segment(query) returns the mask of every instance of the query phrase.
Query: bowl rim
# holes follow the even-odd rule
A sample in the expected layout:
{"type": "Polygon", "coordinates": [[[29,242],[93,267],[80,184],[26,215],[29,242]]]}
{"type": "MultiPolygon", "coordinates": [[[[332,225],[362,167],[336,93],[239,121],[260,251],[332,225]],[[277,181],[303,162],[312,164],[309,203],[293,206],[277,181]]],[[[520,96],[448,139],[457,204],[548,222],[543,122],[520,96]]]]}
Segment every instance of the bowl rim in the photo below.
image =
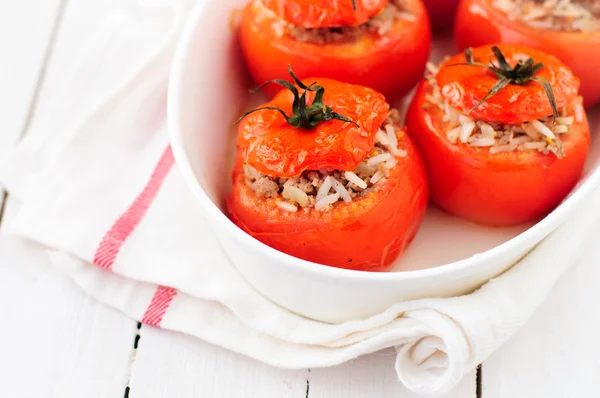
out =
{"type": "Polygon", "coordinates": [[[252,237],[235,225],[210,198],[196,178],[184,148],[181,128],[182,94],[185,89],[184,73],[193,43],[196,30],[201,28],[199,22],[207,10],[207,2],[200,2],[195,5],[184,26],[177,44],[170,74],[167,104],[168,126],[172,151],[177,165],[187,186],[194,194],[204,208],[207,218],[236,240],[260,254],[297,271],[345,280],[391,282],[399,280],[412,280],[431,277],[440,277],[463,272],[483,262],[487,262],[508,252],[520,250],[529,242],[538,242],[566,221],[582,200],[593,192],[600,184],[600,166],[596,167],[585,180],[571,193],[569,197],[543,219],[520,234],[488,250],[460,260],[426,269],[389,272],[362,271],[332,267],[297,258],[274,249],[252,237]]]}

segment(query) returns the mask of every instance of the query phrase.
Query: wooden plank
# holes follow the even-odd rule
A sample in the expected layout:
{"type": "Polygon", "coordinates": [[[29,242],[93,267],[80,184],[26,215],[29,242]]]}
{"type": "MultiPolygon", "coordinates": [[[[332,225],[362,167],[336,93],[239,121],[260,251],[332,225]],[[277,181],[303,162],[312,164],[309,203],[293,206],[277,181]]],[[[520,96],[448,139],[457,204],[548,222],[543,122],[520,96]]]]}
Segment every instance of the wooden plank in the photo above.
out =
{"type": "MultiPolygon", "coordinates": [[[[130,398],[147,398],[168,396],[179,397],[263,397],[292,398],[300,397],[321,398],[364,398],[376,392],[378,398],[416,398],[421,396],[409,392],[398,381],[393,366],[395,353],[393,349],[362,357],[338,367],[306,370],[287,370],[277,369],[188,336],[149,327],[143,325],[130,385],[130,398]]],[[[442,398],[475,398],[475,371],[462,381],[456,389],[442,398]]]]}
{"type": "MultiPolygon", "coordinates": [[[[394,369],[395,350],[389,349],[374,354],[361,357],[355,360],[337,367],[318,369],[312,369],[309,375],[310,398],[359,398],[370,397],[393,398],[419,398],[423,396],[409,392],[399,381],[394,369]]],[[[451,392],[438,396],[444,398],[476,398],[476,393],[475,371],[468,375],[451,392]]]]}
{"type": "MultiPolygon", "coordinates": [[[[3,235],[0,239],[0,301],[11,303],[3,308],[3,321],[0,330],[0,397],[68,397],[89,396],[108,397],[123,396],[129,377],[130,363],[138,324],[120,313],[97,303],[82,292],[68,279],[52,270],[44,253],[30,244],[25,244],[3,235]]],[[[66,4],[66,0],[21,0],[17,2],[1,2],[0,7],[0,46],[4,55],[0,68],[0,109],[4,110],[1,121],[0,149],[5,150],[14,144],[37,120],[37,110],[43,110],[67,76],[66,72],[94,30],[114,8],[115,2],[80,1],[70,2],[60,20],[61,4],[66,4]],[[55,21],[62,21],[55,37],[53,27],[55,21]],[[50,60],[49,68],[43,63],[50,60]]],[[[3,223],[9,221],[18,206],[8,198],[3,223]]]]}
{"type": "Polygon", "coordinates": [[[45,64],[51,51],[51,45],[55,37],[55,23],[60,16],[62,0],[48,0],[41,2],[37,0],[22,0],[15,2],[0,2],[0,49],[3,55],[0,65],[0,109],[2,109],[0,144],[3,148],[8,145],[16,142],[26,126],[32,103],[35,101],[44,73],[45,64]]]}
{"type": "Polygon", "coordinates": [[[137,324],[120,313],[96,302],[81,291],[66,277],[52,270],[45,253],[31,243],[24,243],[8,236],[1,236],[0,241],[0,302],[9,304],[2,306],[2,326],[0,330],[0,397],[39,397],[56,398],[85,396],[102,397],[122,397],[128,380],[129,364],[137,324]]]}
{"type": "Polygon", "coordinates": [[[600,333],[600,313],[597,306],[600,301],[600,291],[597,286],[600,279],[600,246],[594,245],[587,250],[583,259],[565,274],[539,309],[519,333],[489,359],[482,367],[482,376],[483,398],[536,397],[560,398],[567,397],[591,397],[600,395],[600,385],[598,377],[600,373],[600,359],[598,355],[597,340],[600,333]]]}
{"type": "Polygon", "coordinates": [[[308,370],[287,370],[277,369],[194,338],[181,334],[144,326],[143,325],[130,384],[130,398],[187,397],[223,397],[264,398],[268,397],[287,398],[305,397],[308,370]]]}
{"type": "MultiPolygon", "coordinates": [[[[31,104],[35,102],[44,73],[44,65],[50,53],[50,48],[55,36],[56,20],[60,14],[61,0],[49,0],[41,2],[37,0],[23,0],[16,2],[0,2],[0,50],[3,55],[0,67],[0,110],[0,154],[12,148],[23,133],[30,119],[31,104]]],[[[3,203],[5,196],[2,186],[0,184],[0,220],[3,212],[3,203]]]]}

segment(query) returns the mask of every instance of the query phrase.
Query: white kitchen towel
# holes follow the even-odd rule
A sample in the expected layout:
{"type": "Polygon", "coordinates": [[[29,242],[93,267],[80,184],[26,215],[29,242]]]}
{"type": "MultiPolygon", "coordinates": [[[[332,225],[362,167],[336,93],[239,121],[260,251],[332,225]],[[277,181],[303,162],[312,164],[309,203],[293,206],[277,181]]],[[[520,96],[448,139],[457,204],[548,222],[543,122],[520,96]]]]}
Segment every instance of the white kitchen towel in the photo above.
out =
{"type": "MultiPolygon", "coordinates": [[[[278,367],[293,368],[332,366],[386,347],[397,347],[395,366],[400,380],[412,391],[435,395],[449,389],[513,335],[528,319],[566,268],[570,267],[599,229],[600,206],[590,205],[547,238],[515,267],[468,296],[443,299],[426,299],[399,303],[371,318],[336,324],[326,324],[297,316],[267,300],[246,283],[228,261],[203,216],[201,208],[185,186],[173,160],[166,129],[166,97],[169,62],[186,7],[168,7],[156,2],[116,14],[89,45],[81,60],[65,78],[61,90],[39,116],[29,134],[7,158],[0,170],[0,178],[21,206],[8,231],[46,246],[54,266],[71,277],[88,294],[146,324],[186,333],[278,367]]],[[[596,205],[600,199],[600,190],[588,202],[596,205]]]]}

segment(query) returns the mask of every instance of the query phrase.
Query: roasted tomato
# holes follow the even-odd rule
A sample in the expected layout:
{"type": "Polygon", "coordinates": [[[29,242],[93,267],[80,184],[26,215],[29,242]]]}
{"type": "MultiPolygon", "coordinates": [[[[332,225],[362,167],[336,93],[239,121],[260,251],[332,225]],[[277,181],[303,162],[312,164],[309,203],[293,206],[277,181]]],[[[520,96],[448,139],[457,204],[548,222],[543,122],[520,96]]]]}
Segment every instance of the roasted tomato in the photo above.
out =
{"type": "Polygon", "coordinates": [[[459,0],[423,0],[429,15],[432,27],[437,30],[443,30],[452,27],[456,10],[459,2],[459,0]]]}
{"type": "Polygon", "coordinates": [[[455,23],[455,40],[460,49],[499,42],[524,45],[542,50],[557,57],[566,64],[581,81],[580,93],[584,99],[586,107],[594,105],[600,100],[600,75],[596,69],[600,62],[600,5],[597,1],[583,0],[562,1],[549,7],[543,2],[531,0],[520,1],[510,0],[462,0],[459,6],[455,23]]]}
{"type": "Polygon", "coordinates": [[[256,239],[282,252],[317,263],[356,270],[385,271],[404,250],[415,235],[424,216],[428,200],[428,191],[423,163],[415,147],[399,125],[397,112],[391,110],[382,95],[371,89],[324,78],[303,80],[307,84],[315,81],[319,84],[307,86],[298,80],[295,86],[283,81],[287,88],[279,92],[272,101],[244,116],[239,123],[237,163],[233,175],[233,188],[226,200],[231,220],[256,239]]]}
{"type": "MultiPolygon", "coordinates": [[[[261,82],[285,75],[287,64],[293,65],[297,75],[301,78],[317,75],[372,88],[384,94],[389,101],[399,99],[414,87],[421,77],[430,51],[430,34],[428,17],[421,0],[402,0],[358,2],[356,14],[352,9],[352,2],[348,0],[251,0],[243,11],[239,33],[241,46],[249,71],[256,82],[261,82]]],[[[271,97],[277,92],[273,87],[267,87],[266,91],[271,97]]]]}
{"type": "Polygon", "coordinates": [[[482,47],[445,61],[439,69],[432,65],[426,79],[419,86],[407,114],[406,127],[425,160],[432,200],[448,212],[479,223],[498,225],[518,224],[545,215],[561,202],[580,178],[590,145],[589,127],[581,99],[577,94],[578,81],[565,66],[560,64],[556,58],[523,46],[501,45],[495,48],[482,47]],[[560,83],[552,79],[560,75],[560,83]],[[493,91],[490,97],[486,91],[493,91]]]}

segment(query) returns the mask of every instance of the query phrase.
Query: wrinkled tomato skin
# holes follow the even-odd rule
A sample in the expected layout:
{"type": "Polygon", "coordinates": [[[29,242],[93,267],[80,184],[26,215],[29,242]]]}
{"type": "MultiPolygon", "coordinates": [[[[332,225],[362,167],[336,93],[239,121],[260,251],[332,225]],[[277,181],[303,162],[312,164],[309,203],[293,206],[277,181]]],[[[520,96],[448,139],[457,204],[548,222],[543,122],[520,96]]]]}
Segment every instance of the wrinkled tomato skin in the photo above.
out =
{"type": "Polygon", "coordinates": [[[585,33],[579,32],[564,32],[544,31],[532,28],[521,22],[509,20],[504,13],[491,6],[489,0],[462,0],[458,8],[455,26],[455,41],[460,50],[470,47],[474,47],[495,43],[519,44],[539,49],[557,57],[566,64],[581,81],[580,93],[584,99],[586,107],[592,106],[600,101],[600,73],[596,70],[600,62],[600,32],[585,33]]]}
{"type": "Polygon", "coordinates": [[[274,199],[259,197],[246,185],[242,171],[234,172],[234,182],[232,190],[227,199],[227,207],[232,221],[247,233],[270,247],[299,258],[321,264],[342,268],[366,271],[388,271],[395,259],[399,257],[414,237],[424,217],[428,200],[428,191],[424,166],[419,154],[408,136],[402,133],[399,137],[399,146],[407,151],[407,156],[398,160],[399,164],[392,169],[390,176],[381,187],[362,198],[355,198],[352,203],[339,202],[329,211],[304,210],[300,209],[295,213],[285,211],[278,208],[274,199]]]}
{"type": "Polygon", "coordinates": [[[454,21],[454,17],[458,6],[459,0],[423,0],[428,12],[433,30],[443,31],[452,27],[454,21]]]}
{"type": "Polygon", "coordinates": [[[424,81],[418,88],[408,111],[406,122],[407,128],[425,160],[432,201],[448,212],[478,223],[498,226],[519,224],[545,215],[557,206],[575,185],[580,178],[589,149],[590,139],[588,123],[586,118],[580,123],[575,122],[573,132],[562,136],[566,156],[560,159],[553,154],[543,154],[537,151],[515,151],[491,154],[488,148],[476,148],[461,144],[451,144],[446,137],[442,111],[435,107],[424,108],[425,96],[430,90],[430,85],[424,81]]]}
{"type": "MultiPolygon", "coordinates": [[[[345,121],[333,120],[322,122],[315,128],[307,130],[291,126],[280,113],[274,110],[264,110],[247,115],[238,125],[238,149],[245,151],[248,164],[265,175],[280,177],[294,177],[306,170],[332,169],[353,170],[358,164],[374,148],[374,138],[388,114],[389,105],[381,94],[367,87],[349,84],[326,78],[305,79],[304,83],[316,82],[325,89],[322,101],[334,111],[356,122],[358,126],[345,121]]],[[[260,106],[276,107],[291,115],[294,96],[289,90],[283,89],[269,102],[260,106]]],[[[308,103],[312,103],[315,95],[313,91],[306,95],[308,103]]]]}
{"type": "MultiPolygon", "coordinates": [[[[436,76],[436,80],[445,101],[455,108],[475,119],[508,124],[514,124],[539,119],[552,114],[552,108],[547,95],[540,83],[533,81],[520,85],[510,84],[480,104],[493,87],[498,82],[498,78],[487,67],[460,65],[466,62],[465,54],[459,53],[442,64],[436,76]]],[[[496,44],[511,65],[515,65],[517,61],[532,58],[538,63],[542,63],[543,67],[536,72],[536,77],[545,79],[552,86],[556,107],[561,109],[577,97],[580,82],[558,58],[529,47],[517,45],[496,44]]],[[[486,64],[493,55],[492,46],[472,47],[472,55],[475,62],[486,64]]]]}
{"type": "MultiPolygon", "coordinates": [[[[359,39],[342,43],[321,44],[298,41],[287,33],[287,27],[283,27],[284,33],[280,37],[274,25],[274,17],[265,15],[258,0],[249,3],[243,11],[239,33],[241,47],[247,66],[254,81],[258,84],[287,75],[287,64],[291,65],[296,75],[301,79],[315,75],[331,78],[353,84],[359,84],[376,90],[384,95],[389,103],[399,99],[409,92],[422,77],[429,54],[431,37],[428,17],[421,0],[409,0],[416,19],[413,23],[402,20],[397,21],[391,31],[381,36],[366,34],[359,39]]],[[[265,93],[272,97],[277,91],[276,87],[270,86],[265,89],[265,93]]]]}
{"type": "Polygon", "coordinates": [[[365,22],[371,17],[377,14],[385,7],[387,0],[355,0],[356,10],[351,5],[353,1],[343,0],[262,0],[264,5],[279,17],[294,25],[306,28],[314,28],[344,26],[354,26],[365,22]]]}

